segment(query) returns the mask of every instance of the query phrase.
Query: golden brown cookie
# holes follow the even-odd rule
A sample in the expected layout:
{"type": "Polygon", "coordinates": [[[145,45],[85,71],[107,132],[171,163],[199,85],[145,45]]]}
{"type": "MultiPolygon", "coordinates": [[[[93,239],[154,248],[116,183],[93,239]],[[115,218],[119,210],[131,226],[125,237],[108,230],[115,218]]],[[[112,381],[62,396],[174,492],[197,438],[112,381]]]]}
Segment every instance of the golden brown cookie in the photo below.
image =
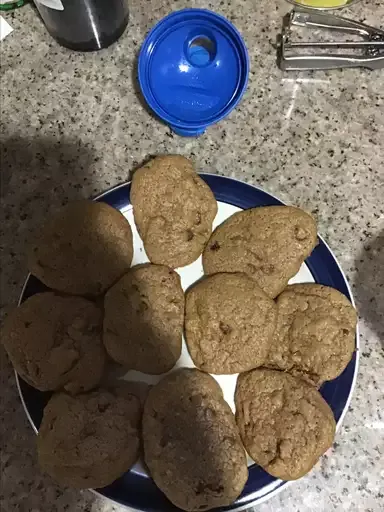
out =
{"type": "Polygon", "coordinates": [[[277,326],[266,365],[272,367],[287,370],[291,373],[302,378],[315,385],[319,385],[324,381],[333,379],[340,375],[350,361],[355,348],[355,343],[357,316],[355,309],[345,295],[335,289],[317,284],[307,283],[290,285],[284,291],[277,299],[278,315],[277,326]]]}
{"type": "Polygon", "coordinates": [[[182,289],[179,275],[167,266],[147,264],[134,267],[126,274],[107,292],[104,302],[104,328],[103,340],[107,351],[112,359],[128,368],[151,374],[161,374],[171,369],[180,357],[181,351],[184,316],[184,294],[182,289]]]}
{"type": "Polygon", "coordinates": [[[41,468],[61,484],[81,489],[86,488],[100,488],[110,484],[130,469],[138,458],[140,445],[140,437],[141,407],[139,398],[132,392],[128,383],[122,383],[113,388],[100,390],[74,397],[64,393],[54,394],[45,408],[37,440],[38,458],[41,468]]]}
{"type": "Polygon", "coordinates": [[[285,288],[290,278],[298,272],[302,263],[311,253],[317,243],[316,223],[312,216],[298,208],[286,206],[270,206],[253,208],[236,213],[220,225],[213,233],[203,253],[203,263],[205,274],[211,274],[222,272],[243,272],[252,277],[269,297],[274,298],[285,288]]]}
{"type": "Polygon", "coordinates": [[[212,223],[217,212],[217,204],[212,192],[206,183],[198,176],[189,160],[179,155],[168,155],[155,158],[134,173],[131,187],[130,198],[132,204],[136,226],[143,241],[146,252],[151,262],[166,265],[172,268],[180,267],[190,264],[200,256],[212,232],[212,223]]]}
{"type": "Polygon", "coordinates": [[[217,374],[230,374],[242,372],[263,365],[266,359],[276,323],[276,307],[274,301],[267,296],[258,286],[255,281],[251,279],[245,274],[235,274],[223,273],[210,276],[199,282],[188,291],[186,297],[186,315],[185,322],[186,340],[190,354],[196,366],[207,372],[217,374]]]}
{"type": "Polygon", "coordinates": [[[100,382],[103,373],[106,354],[101,340],[102,322],[102,311],[93,303],[81,297],[60,296],[52,292],[47,292],[34,295],[17,308],[6,318],[2,331],[1,339],[16,370],[25,381],[42,391],[64,389],[71,393],[79,393],[93,388],[100,382]]]}
{"type": "Polygon", "coordinates": [[[311,385],[284,372],[264,369],[257,369],[239,376],[235,395],[236,419],[245,448],[252,459],[270,474],[284,480],[295,480],[309,472],[321,455],[325,453],[333,443],[336,426],[332,411],[319,392],[311,385]]]}
{"type": "Polygon", "coordinates": [[[69,204],[51,218],[43,227],[37,235],[34,242],[29,249],[28,256],[29,270],[48,287],[71,294],[96,296],[101,294],[126,272],[130,267],[133,254],[132,232],[129,223],[119,211],[104,203],[84,200],[69,204]]]}
{"type": "Polygon", "coordinates": [[[145,461],[156,484],[173,504],[186,511],[208,510],[212,508],[230,505],[241,493],[248,477],[246,458],[232,411],[224,400],[220,387],[212,377],[195,369],[182,369],[166,377],[150,391],[144,408],[143,421],[143,436],[145,461]]]}

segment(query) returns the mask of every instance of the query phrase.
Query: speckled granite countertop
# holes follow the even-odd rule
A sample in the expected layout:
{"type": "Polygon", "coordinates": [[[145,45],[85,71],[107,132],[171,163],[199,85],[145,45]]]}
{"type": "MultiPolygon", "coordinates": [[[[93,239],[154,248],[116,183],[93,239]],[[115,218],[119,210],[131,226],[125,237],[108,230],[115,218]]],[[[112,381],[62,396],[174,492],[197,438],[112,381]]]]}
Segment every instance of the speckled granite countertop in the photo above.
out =
{"type": "MultiPolygon", "coordinates": [[[[218,2],[201,1],[130,0],[131,18],[129,28],[117,44],[97,54],[79,54],[61,48],[50,37],[31,6],[4,15],[16,30],[2,42],[1,55],[2,192],[3,200],[1,214],[2,269],[1,298],[3,314],[16,302],[26,273],[24,250],[30,231],[44,219],[50,210],[73,199],[90,196],[128,179],[131,170],[150,154],[177,152],[193,158],[200,170],[232,176],[260,186],[286,201],[303,207],[316,215],[320,231],[334,251],[352,283],[361,318],[361,363],[357,386],[349,411],[332,450],[310,474],[258,508],[259,512],[381,511],[384,507],[383,481],[384,423],[384,369],[383,365],[384,319],[384,73],[358,70],[284,74],[277,69],[272,44],[280,27],[281,17],[290,7],[282,0],[225,0],[218,2]],[[252,68],[248,90],[241,104],[230,116],[197,139],[184,139],[172,135],[168,129],[150,116],[138,98],[133,69],[137,53],[144,36],[153,23],[172,10],[188,6],[212,8],[230,18],[242,32],[249,49],[252,68]]],[[[109,512],[122,510],[88,492],[79,492],[59,487],[40,472],[36,464],[34,435],[19,401],[11,368],[6,356],[1,351],[1,511],[60,512],[66,511],[109,512]]],[[[348,11],[349,15],[373,25],[384,21],[384,3],[380,0],[365,0],[348,11]]]]}

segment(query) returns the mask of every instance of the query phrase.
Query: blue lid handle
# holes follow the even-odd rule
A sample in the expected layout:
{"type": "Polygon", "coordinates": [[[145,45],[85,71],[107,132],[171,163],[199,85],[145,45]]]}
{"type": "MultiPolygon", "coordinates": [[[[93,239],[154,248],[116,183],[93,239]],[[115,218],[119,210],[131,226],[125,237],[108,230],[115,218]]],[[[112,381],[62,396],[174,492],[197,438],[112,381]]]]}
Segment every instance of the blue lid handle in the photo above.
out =
{"type": "Polygon", "coordinates": [[[183,128],[171,125],[170,127],[175,134],[185,137],[197,137],[205,133],[206,129],[206,127],[197,129],[193,129],[183,128]]]}

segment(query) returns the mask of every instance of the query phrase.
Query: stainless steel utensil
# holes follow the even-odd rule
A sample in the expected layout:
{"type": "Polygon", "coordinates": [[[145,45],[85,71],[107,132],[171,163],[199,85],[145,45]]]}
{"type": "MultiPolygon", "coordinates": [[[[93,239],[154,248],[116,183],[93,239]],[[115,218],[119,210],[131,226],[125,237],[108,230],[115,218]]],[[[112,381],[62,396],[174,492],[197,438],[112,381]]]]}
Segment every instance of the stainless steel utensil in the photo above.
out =
{"type": "Polygon", "coordinates": [[[283,70],[311,70],[362,67],[372,70],[384,68],[384,31],[356,21],[326,13],[323,13],[296,8],[284,19],[282,32],[278,44],[278,65],[283,70]],[[350,35],[358,35],[363,40],[328,41],[322,42],[292,41],[292,26],[297,26],[306,28],[336,31],[350,35]],[[350,54],[330,53],[318,53],[323,49],[347,49],[355,52],[350,54]],[[315,53],[301,54],[296,52],[301,49],[316,49],[315,53]]]}

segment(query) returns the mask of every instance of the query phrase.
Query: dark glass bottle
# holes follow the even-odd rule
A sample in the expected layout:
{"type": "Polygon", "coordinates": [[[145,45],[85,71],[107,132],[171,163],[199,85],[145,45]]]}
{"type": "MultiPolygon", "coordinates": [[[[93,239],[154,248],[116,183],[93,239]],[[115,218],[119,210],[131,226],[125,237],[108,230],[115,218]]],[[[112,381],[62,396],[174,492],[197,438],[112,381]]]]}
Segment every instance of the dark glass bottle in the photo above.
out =
{"type": "Polygon", "coordinates": [[[62,45],[73,50],[86,51],[99,50],[108,46],[117,40],[122,34],[127,26],[129,15],[128,0],[33,0],[50,34],[62,45]]]}

